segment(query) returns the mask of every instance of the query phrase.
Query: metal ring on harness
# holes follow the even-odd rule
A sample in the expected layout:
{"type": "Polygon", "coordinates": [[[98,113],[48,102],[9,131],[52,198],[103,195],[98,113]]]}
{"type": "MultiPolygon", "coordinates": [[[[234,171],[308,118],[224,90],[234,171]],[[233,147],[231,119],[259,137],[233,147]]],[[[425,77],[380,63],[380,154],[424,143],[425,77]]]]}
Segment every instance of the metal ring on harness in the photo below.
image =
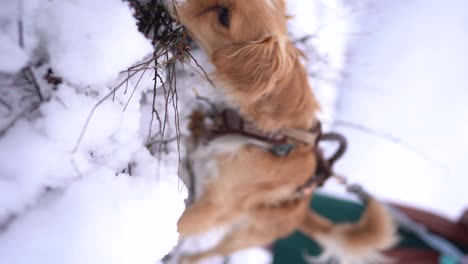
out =
{"type": "MultiPolygon", "coordinates": [[[[309,193],[314,185],[323,186],[326,180],[335,174],[333,170],[333,166],[336,161],[343,156],[346,150],[347,146],[347,142],[344,136],[337,133],[326,133],[320,134],[317,140],[316,148],[314,149],[317,161],[317,165],[316,170],[310,179],[298,188],[296,192],[298,196],[309,193]],[[323,151],[317,144],[325,141],[338,141],[338,148],[329,159],[325,158],[323,151]]],[[[318,129],[320,129],[320,125],[318,125],[318,129]]]]}
{"type": "Polygon", "coordinates": [[[331,157],[327,159],[327,164],[331,167],[333,167],[334,163],[343,156],[347,148],[347,142],[346,138],[342,135],[338,133],[333,132],[329,132],[327,133],[321,134],[319,138],[319,142],[332,141],[336,141],[340,144],[338,144],[338,148],[335,152],[331,157]]]}
{"type": "Polygon", "coordinates": [[[324,133],[319,136],[318,142],[325,142],[334,141],[338,142],[338,147],[336,151],[332,155],[330,158],[325,158],[322,149],[318,147],[315,149],[317,160],[317,168],[315,173],[316,175],[311,179],[316,178],[315,182],[318,182],[318,186],[322,186],[326,180],[334,174],[333,167],[336,161],[341,158],[344,154],[347,148],[347,142],[344,136],[337,133],[330,132],[328,133],[324,133]]]}

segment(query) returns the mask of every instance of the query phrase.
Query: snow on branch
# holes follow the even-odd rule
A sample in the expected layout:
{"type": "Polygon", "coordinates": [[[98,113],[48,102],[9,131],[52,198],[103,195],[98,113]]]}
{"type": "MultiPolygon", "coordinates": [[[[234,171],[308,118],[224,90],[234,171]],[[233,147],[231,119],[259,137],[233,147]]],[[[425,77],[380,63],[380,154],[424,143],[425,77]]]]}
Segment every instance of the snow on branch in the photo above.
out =
{"type": "Polygon", "coordinates": [[[188,40],[182,28],[176,25],[160,3],[155,9],[156,0],[146,2],[106,0],[74,0],[52,1],[23,0],[13,3],[2,3],[0,38],[0,205],[0,259],[10,263],[28,263],[32,261],[55,264],[80,263],[156,263],[177,243],[176,222],[184,207],[185,190],[180,188],[178,177],[180,154],[168,143],[180,141],[179,109],[175,63],[190,61],[188,40]],[[159,15],[159,21],[151,20],[153,15],[159,15]]]}

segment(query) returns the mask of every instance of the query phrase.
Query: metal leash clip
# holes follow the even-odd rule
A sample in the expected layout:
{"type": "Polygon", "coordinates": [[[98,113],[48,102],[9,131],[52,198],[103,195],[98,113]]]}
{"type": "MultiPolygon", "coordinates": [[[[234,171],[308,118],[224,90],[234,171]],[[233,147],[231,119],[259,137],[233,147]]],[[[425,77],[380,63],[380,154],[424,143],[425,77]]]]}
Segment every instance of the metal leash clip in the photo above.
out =
{"type": "Polygon", "coordinates": [[[362,202],[367,202],[371,197],[371,195],[359,184],[351,184],[349,183],[347,178],[342,175],[337,174],[333,174],[332,177],[340,184],[346,187],[346,190],[350,193],[357,195],[362,202]]]}

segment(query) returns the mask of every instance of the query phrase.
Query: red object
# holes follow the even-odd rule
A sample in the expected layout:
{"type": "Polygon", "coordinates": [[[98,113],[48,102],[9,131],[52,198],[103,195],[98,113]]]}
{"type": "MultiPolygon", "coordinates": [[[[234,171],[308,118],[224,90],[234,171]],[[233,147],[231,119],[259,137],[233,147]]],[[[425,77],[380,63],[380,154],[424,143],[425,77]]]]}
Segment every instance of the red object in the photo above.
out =
{"type": "Polygon", "coordinates": [[[422,224],[430,231],[447,239],[451,241],[468,247],[468,211],[465,212],[461,219],[457,222],[453,222],[445,218],[435,214],[413,208],[396,204],[391,204],[403,212],[414,221],[422,224]]]}
{"type": "Polygon", "coordinates": [[[386,256],[391,258],[394,262],[391,263],[398,264],[435,264],[439,263],[439,254],[433,250],[425,249],[401,248],[397,248],[384,253],[386,256]]]}

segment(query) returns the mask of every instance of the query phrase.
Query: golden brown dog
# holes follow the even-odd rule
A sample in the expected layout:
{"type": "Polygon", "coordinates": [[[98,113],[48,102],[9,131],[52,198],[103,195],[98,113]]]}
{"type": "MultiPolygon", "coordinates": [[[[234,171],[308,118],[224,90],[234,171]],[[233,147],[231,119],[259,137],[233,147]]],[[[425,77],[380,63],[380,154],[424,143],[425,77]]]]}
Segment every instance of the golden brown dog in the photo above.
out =
{"type": "MultiPolygon", "coordinates": [[[[384,208],[372,198],[368,202],[368,207],[359,223],[335,225],[309,210],[310,192],[299,198],[292,198],[296,190],[310,178],[316,168],[315,145],[296,142],[295,147],[287,156],[282,157],[274,155],[248,138],[240,136],[226,136],[217,138],[206,145],[199,145],[190,157],[197,182],[197,196],[195,202],[185,210],[178,223],[181,240],[205,233],[215,227],[222,227],[223,231],[216,245],[185,257],[184,262],[191,263],[216,255],[227,255],[244,248],[267,245],[279,238],[287,236],[297,229],[318,241],[326,251],[348,261],[363,261],[372,260],[378,255],[377,251],[391,246],[395,242],[393,222],[384,208]]],[[[287,36],[285,5],[284,0],[189,0],[176,1],[175,13],[197,43],[206,51],[215,67],[214,80],[243,117],[255,124],[258,129],[265,132],[277,132],[287,128],[307,131],[318,121],[315,115],[319,108],[309,85],[306,71],[300,60],[301,55],[287,36]]]]}

